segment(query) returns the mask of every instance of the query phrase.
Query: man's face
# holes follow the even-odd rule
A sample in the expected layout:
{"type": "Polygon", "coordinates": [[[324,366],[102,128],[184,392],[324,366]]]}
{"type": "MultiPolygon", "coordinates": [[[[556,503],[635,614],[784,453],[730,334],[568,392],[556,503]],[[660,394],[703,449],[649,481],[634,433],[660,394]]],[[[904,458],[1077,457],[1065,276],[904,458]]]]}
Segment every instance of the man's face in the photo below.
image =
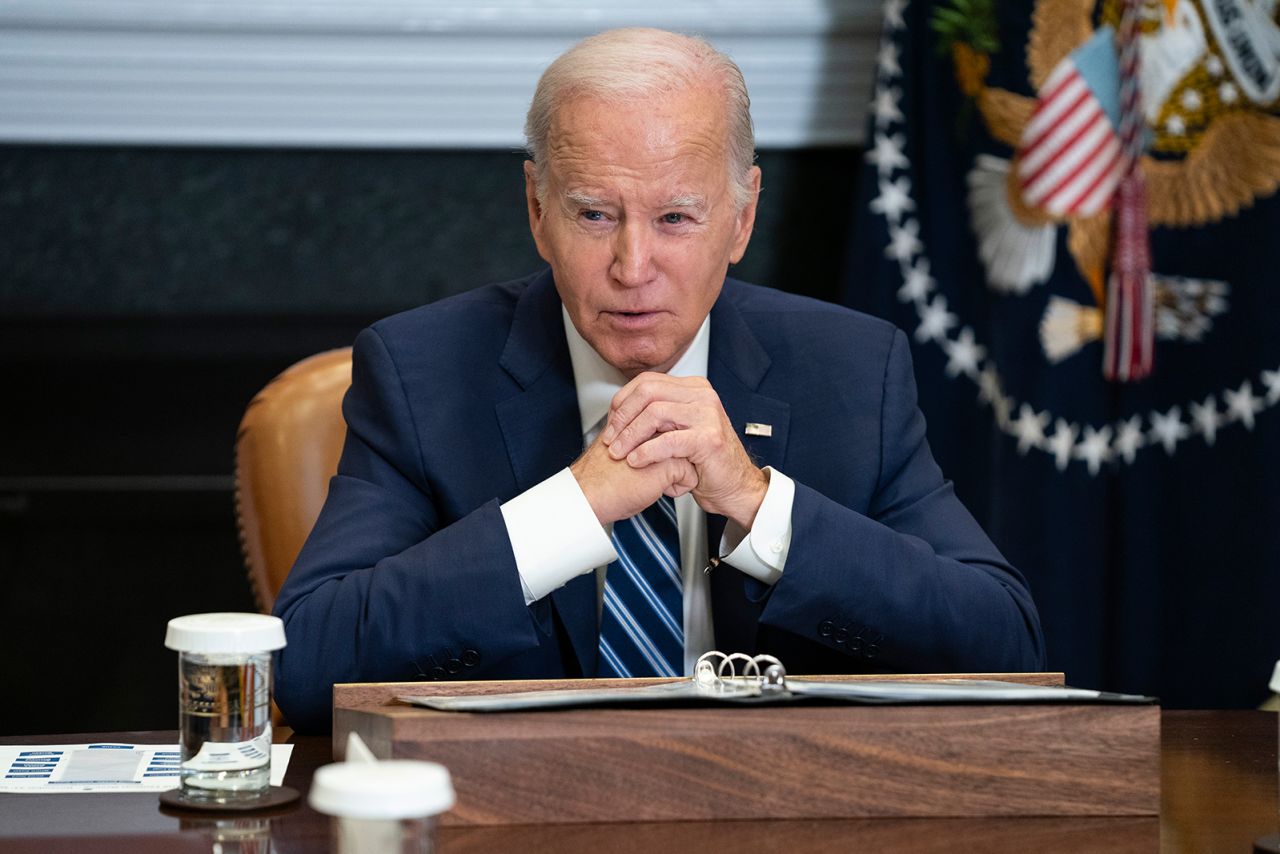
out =
{"type": "Polygon", "coordinates": [[[742,258],[753,227],[760,170],[751,168],[749,202],[739,211],[730,192],[726,117],[721,94],[713,89],[694,89],[629,103],[611,104],[592,98],[570,99],[553,116],[545,173],[545,206],[537,201],[537,175],[532,162],[525,165],[530,224],[539,253],[551,266],[559,293],[576,329],[605,360],[631,378],[644,370],[667,371],[688,347],[718,295],[729,264],[742,258]]]}

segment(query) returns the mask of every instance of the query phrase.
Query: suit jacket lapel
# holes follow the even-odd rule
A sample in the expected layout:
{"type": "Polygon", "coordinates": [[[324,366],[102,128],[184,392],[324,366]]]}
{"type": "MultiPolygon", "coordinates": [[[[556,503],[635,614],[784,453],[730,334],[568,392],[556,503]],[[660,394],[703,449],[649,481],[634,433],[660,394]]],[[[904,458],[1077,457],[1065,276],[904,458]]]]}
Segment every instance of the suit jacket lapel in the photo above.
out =
{"type": "MultiPolygon", "coordinates": [[[[735,282],[728,280],[711,313],[712,317],[708,378],[720,398],[729,419],[744,446],[757,465],[783,467],[789,427],[789,403],[757,392],[774,364],[734,302],[735,282]],[[747,423],[769,425],[771,436],[746,435],[747,423]]],[[[746,593],[747,577],[727,565],[712,573],[711,586],[712,612],[717,648],[726,652],[755,652],[756,631],[763,602],[751,602],[746,593]]],[[[717,554],[725,524],[725,517],[708,515],[708,554],[717,554]]]]}
{"type": "MultiPolygon", "coordinates": [[[[520,385],[523,391],[495,405],[518,490],[525,491],[571,463],[582,451],[582,436],[576,389],[564,334],[559,300],[549,271],[534,279],[518,301],[500,364],[520,385]]],[[[578,577],[550,595],[557,613],[566,629],[584,675],[595,674],[598,640],[595,575],[591,573],[578,577]]],[[[540,614],[535,606],[535,616],[546,632],[554,632],[549,612],[540,614]]]]}

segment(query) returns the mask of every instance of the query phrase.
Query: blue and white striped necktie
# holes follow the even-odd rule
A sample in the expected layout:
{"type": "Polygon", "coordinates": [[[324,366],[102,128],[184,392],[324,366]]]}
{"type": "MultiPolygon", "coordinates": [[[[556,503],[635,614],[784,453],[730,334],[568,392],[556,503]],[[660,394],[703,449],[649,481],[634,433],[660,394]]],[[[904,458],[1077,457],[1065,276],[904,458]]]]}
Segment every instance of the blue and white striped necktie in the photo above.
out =
{"type": "Polygon", "coordinates": [[[683,595],[678,530],[673,498],[664,496],[637,515],[614,523],[612,540],[619,558],[607,567],[600,636],[598,677],[678,676],[684,673],[683,595]]]}

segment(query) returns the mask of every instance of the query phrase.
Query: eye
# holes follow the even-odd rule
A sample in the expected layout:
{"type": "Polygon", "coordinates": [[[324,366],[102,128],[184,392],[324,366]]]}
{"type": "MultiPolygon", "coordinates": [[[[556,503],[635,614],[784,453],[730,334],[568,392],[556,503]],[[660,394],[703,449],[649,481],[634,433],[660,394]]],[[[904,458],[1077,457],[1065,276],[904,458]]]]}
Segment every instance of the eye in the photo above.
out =
{"type": "Polygon", "coordinates": [[[587,221],[596,222],[604,221],[604,215],[602,211],[588,209],[580,212],[580,216],[587,221]]]}
{"type": "Polygon", "coordinates": [[[661,218],[662,222],[669,225],[678,225],[687,221],[687,218],[684,214],[676,212],[672,212],[663,215],[661,218]]]}

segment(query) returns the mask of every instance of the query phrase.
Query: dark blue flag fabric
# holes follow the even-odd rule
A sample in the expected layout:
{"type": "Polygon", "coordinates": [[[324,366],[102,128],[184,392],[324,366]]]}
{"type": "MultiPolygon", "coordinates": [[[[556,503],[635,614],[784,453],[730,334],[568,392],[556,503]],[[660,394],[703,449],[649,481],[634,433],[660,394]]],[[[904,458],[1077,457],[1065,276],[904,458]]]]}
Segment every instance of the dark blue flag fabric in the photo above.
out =
{"type": "Polygon", "coordinates": [[[1005,554],[1028,576],[1043,620],[1051,669],[1063,670],[1073,685],[1156,694],[1170,707],[1256,706],[1280,652],[1280,197],[1280,33],[1271,4],[1249,0],[1033,0],[888,0],[845,294],[850,305],[891,319],[910,334],[931,447],[961,496],[1005,554]],[[1130,294],[1118,346],[1142,349],[1130,330],[1149,329],[1151,375],[1121,383],[1104,377],[1104,340],[1121,304],[1108,290],[1120,256],[1143,287],[1130,294]],[[1140,99],[1124,93],[1125,80],[1137,81],[1140,99]]]}

